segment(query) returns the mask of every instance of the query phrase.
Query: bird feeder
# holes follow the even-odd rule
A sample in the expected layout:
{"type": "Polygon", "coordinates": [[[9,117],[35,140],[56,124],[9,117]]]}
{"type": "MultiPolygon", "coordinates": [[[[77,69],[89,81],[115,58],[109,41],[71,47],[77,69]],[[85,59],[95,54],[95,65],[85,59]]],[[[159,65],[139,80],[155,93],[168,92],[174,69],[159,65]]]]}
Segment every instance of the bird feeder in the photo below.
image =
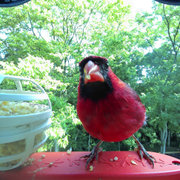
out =
{"type": "Polygon", "coordinates": [[[50,118],[52,112],[51,107],[51,103],[46,93],[43,88],[34,81],[30,79],[26,78],[11,76],[4,75],[0,75],[0,170],[8,170],[13,169],[23,164],[28,157],[35,151],[46,141],[47,137],[45,130],[49,127],[51,123],[50,118]]]}

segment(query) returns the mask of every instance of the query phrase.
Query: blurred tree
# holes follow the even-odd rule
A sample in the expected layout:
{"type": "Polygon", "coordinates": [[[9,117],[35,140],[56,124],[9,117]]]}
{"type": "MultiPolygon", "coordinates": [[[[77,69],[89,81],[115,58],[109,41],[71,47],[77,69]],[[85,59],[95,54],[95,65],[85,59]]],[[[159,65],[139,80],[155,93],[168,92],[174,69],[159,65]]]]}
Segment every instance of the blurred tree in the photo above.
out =
{"type": "Polygon", "coordinates": [[[146,103],[148,115],[150,118],[149,122],[153,127],[157,131],[161,141],[161,146],[160,151],[165,154],[166,150],[166,146],[167,138],[170,133],[180,133],[180,119],[179,100],[180,91],[178,90],[180,86],[179,80],[180,66],[180,58],[179,54],[180,40],[179,28],[180,30],[180,17],[179,13],[180,7],[168,6],[158,4],[154,3],[154,14],[150,14],[146,13],[137,16],[137,21],[141,29],[141,33],[139,33],[139,48],[145,49],[149,51],[143,58],[139,68],[143,66],[143,69],[146,73],[144,77],[142,75],[142,86],[146,95],[145,101],[146,103]],[[177,127],[175,131],[174,127],[177,127]]]}

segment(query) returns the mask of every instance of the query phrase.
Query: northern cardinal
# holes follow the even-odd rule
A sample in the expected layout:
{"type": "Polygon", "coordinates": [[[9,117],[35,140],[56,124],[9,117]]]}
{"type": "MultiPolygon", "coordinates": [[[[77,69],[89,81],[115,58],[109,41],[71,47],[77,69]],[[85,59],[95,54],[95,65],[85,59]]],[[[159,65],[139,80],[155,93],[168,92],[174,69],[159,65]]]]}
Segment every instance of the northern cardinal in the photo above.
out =
{"type": "Polygon", "coordinates": [[[144,106],[141,102],[139,97],[133,89],[132,89],[115,75],[109,66],[106,58],[97,56],[90,56],[85,58],[79,63],[80,71],[80,78],[78,90],[77,113],[86,131],[92,136],[97,139],[101,140],[94,148],[92,152],[88,155],[84,156],[87,160],[86,167],[94,158],[98,154],[100,145],[103,141],[110,142],[116,142],[124,140],[132,136],[135,140],[138,145],[138,152],[142,160],[143,155],[154,167],[153,157],[147,153],[143,146],[133,134],[141,128],[145,122],[146,111],[144,106]]]}

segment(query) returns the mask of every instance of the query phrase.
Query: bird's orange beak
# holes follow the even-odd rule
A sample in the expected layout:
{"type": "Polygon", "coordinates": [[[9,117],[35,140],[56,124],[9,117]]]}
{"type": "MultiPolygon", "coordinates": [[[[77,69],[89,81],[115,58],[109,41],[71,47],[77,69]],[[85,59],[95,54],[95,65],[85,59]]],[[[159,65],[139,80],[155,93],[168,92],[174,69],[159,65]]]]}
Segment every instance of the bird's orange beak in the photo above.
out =
{"type": "Polygon", "coordinates": [[[100,69],[98,65],[97,65],[93,62],[91,61],[92,60],[88,61],[84,68],[85,79],[84,83],[87,84],[89,82],[95,82],[99,81],[100,82],[104,82],[104,78],[102,74],[100,73],[100,69]]]}

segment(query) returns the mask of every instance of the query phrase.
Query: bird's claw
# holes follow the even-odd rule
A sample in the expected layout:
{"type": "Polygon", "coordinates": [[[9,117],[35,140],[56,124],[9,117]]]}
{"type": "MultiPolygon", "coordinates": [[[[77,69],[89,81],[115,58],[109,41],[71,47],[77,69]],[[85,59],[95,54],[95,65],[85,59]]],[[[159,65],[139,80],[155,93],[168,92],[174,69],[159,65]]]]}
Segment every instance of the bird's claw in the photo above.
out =
{"type": "Polygon", "coordinates": [[[133,136],[133,137],[135,140],[138,146],[137,152],[141,160],[144,158],[150,163],[148,164],[151,164],[154,169],[154,162],[156,162],[156,160],[153,156],[148,153],[144,147],[134,135],[133,136]]]}
{"type": "Polygon", "coordinates": [[[101,145],[102,141],[100,141],[92,150],[89,154],[79,157],[82,158],[88,159],[86,161],[86,166],[85,166],[87,170],[89,164],[92,162],[94,162],[92,161],[96,158],[97,161],[98,159],[98,155],[100,151],[101,153],[102,149],[98,147],[101,145]]]}
{"type": "Polygon", "coordinates": [[[154,157],[147,152],[144,147],[139,146],[137,150],[137,152],[141,160],[144,158],[150,163],[148,164],[151,164],[154,169],[154,161],[156,161],[154,157]]]}

